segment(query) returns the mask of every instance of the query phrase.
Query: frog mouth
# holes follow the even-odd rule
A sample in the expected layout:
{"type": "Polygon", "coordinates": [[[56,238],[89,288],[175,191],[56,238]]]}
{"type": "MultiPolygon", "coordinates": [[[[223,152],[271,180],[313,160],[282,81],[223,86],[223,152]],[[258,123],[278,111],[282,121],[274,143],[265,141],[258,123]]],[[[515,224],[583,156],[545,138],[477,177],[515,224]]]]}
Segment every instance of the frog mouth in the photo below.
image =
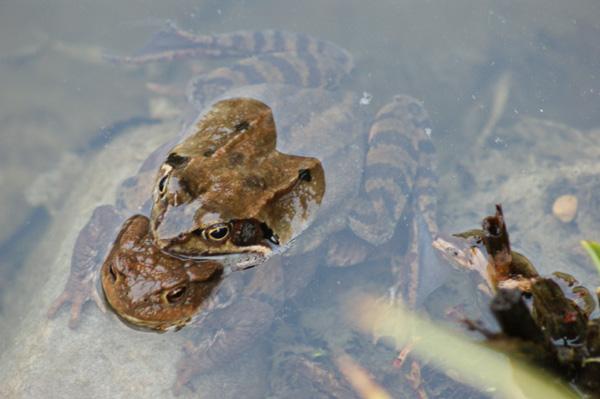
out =
{"type": "Polygon", "coordinates": [[[144,320],[124,313],[122,314],[115,312],[121,320],[122,320],[131,328],[144,331],[150,331],[162,333],[172,330],[178,331],[190,322],[192,318],[188,316],[172,321],[156,320],[144,320]]]}
{"type": "Polygon", "coordinates": [[[278,234],[265,222],[257,219],[236,219],[211,225],[218,225],[219,230],[224,228],[226,237],[220,238],[210,237],[209,228],[188,228],[185,233],[178,233],[177,230],[171,231],[162,228],[160,221],[152,225],[155,243],[165,254],[185,260],[203,260],[219,258],[225,260],[227,264],[243,264],[245,268],[260,263],[268,258],[273,254],[279,252],[282,248],[278,234]]]}
{"type": "Polygon", "coordinates": [[[281,252],[280,247],[276,246],[266,245],[254,245],[246,247],[242,247],[239,251],[232,253],[221,253],[217,252],[198,254],[192,253],[188,253],[171,248],[162,249],[171,256],[184,260],[205,261],[207,260],[216,261],[222,264],[226,271],[244,270],[255,267],[269,259],[273,255],[281,252]]]}

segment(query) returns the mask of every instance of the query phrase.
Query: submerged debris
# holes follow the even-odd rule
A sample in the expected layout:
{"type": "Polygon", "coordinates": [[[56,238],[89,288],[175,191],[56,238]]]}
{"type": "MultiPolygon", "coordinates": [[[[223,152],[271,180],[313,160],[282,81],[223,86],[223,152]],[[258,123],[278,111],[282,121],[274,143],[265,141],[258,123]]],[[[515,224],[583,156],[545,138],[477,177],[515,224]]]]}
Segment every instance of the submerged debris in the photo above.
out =
{"type": "Polygon", "coordinates": [[[564,223],[569,223],[575,219],[577,211],[578,204],[578,200],[576,196],[572,195],[560,195],[554,202],[552,208],[552,212],[555,217],[564,223]]]}
{"type": "Polygon", "coordinates": [[[547,277],[541,276],[526,257],[512,250],[501,206],[496,204],[496,214],[483,219],[482,229],[458,234],[452,239],[439,239],[433,244],[448,259],[458,266],[477,271],[483,276],[493,296],[490,303],[490,309],[502,331],[498,333],[491,332],[476,321],[466,319],[465,324],[470,328],[483,334],[491,346],[526,359],[554,372],[584,391],[594,395],[600,395],[600,319],[589,319],[596,306],[594,296],[571,275],[558,271],[547,277]]]}

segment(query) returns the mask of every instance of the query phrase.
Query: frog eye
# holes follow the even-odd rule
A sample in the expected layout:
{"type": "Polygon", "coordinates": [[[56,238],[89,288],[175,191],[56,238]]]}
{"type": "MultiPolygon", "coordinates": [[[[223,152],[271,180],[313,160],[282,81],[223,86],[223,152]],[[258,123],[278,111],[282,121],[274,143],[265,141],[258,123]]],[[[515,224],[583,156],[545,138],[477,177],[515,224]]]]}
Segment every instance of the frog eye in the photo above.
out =
{"type": "Polygon", "coordinates": [[[117,271],[114,264],[112,262],[108,267],[108,271],[111,277],[113,283],[116,283],[119,279],[120,276],[121,278],[121,273],[117,271]]]}
{"type": "Polygon", "coordinates": [[[172,304],[180,302],[184,297],[185,294],[187,290],[187,286],[181,286],[173,289],[166,294],[166,298],[168,302],[172,304]]]}
{"type": "Polygon", "coordinates": [[[169,179],[169,175],[168,173],[161,177],[161,178],[159,181],[158,186],[158,190],[161,195],[165,193],[167,185],[168,179],[169,179]]]}
{"type": "Polygon", "coordinates": [[[211,226],[204,230],[203,231],[204,238],[213,241],[221,241],[227,238],[229,234],[230,230],[229,226],[223,223],[219,223],[211,226]]]}

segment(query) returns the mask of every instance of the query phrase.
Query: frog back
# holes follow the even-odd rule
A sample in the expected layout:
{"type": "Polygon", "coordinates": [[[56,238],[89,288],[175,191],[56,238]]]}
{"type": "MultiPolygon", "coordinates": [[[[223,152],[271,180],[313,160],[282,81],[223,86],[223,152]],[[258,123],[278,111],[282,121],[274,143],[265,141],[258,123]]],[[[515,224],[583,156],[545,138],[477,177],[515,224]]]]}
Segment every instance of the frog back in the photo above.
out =
{"type": "Polygon", "coordinates": [[[221,99],[240,97],[254,98],[267,104],[273,111],[277,133],[277,149],[282,152],[301,156],[314,157],[320,160],[325,170],[326,180],[326,199],[330,201],[337,198],[337,194],[348,194],[355,191],[362,176],[362,168],[366,145],[366,129],[368,125],[364,113],[359,107],[359,97],[353,92],[332,92],[321,89],[303,89],[287,85],[276,85],[270,84],[247,86],[228,91],[221,99]]]}
{"type": "Polygon", "coordinates": [[[317,158],[322,164],[325,174],[325,194],[313,229],[322,234],[313,234],[314,240],[303,239],[305,250],[317,247],[321,240],[321,236],[343,228],[346,224],[345,216],[359,190],[363,172],[364,157],[366,146],[366,130],[367,126],[365,112],[359,107],[359,98],[355,93],[345,92],[332,92],[321,89],[303,89],[287,85],[269,85],[247,86],[229,91],[220,98],[248,97],[258,99],[272,108],[277,131],[277,149],[284,153],[317,158]]]}

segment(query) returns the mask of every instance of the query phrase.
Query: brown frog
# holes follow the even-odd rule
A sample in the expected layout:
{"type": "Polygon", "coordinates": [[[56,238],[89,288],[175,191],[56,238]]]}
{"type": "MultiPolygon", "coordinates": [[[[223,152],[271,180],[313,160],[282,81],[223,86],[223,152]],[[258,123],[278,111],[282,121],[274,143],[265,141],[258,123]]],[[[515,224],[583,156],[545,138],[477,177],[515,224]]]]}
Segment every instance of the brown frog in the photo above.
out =
{"type": "MultiPolygon", "coordinates": [[[[410,307],[418,307],[429,293],[442,283],[442,275],[429,245],[435,232],[435,178],[429,119],[420,102],[405,96],[397,96],[372,117],[358,95],[334,89],[353,67],[352,57],[344,50],[331,43],[305,35],[278,31],[244,32],[216,35],[195,35],[172,27],[158,34],[139,56],[124,59],[136,63],[189,56],[212,57],[248,57],[230,66],[216,69],[192,80],[188,91],[191,103],[204,109],[175,139],[160,148],[142,166],[138,175],[125,181],[116,207],[100,206],[77,238],[73,256],[72,271],[64,292],[49,311],[52,317],[65,303],[72,303],[71,326],[76,324],[81,306],[92,297],[94,277],[120,220],[136,212],[150,213],[150,234],[141,228],[147,221],[135,217],[125,224],[103,268],[104,294],[120,316],[136,324],[162,329],[169,327],[158,315],[167,314],[177,328],[190,318],[189,309],[169,301],[169,296],[183,295],[170,284],[169,270],[187,276],[186,284],[195,283],[186,270],[197,268],[201,261],[211,265],[202,278],[222,270],[212,262],[218,261],[225,275],[231,270],[260,265],[250,280],[236,272],[223,281],[236,281],[224,306],[218,312],[205,312],[197,335],[180,365],[178,385],[187,383],[191,376],[228,359],[268,327],[280,298],[280,286],[288,298],[308,283],[311,274],[326,252],[324,263],[343,265],[359,263],[386,246],[391,248],[392,271],[396,280],[392,292],[400,294],[410,307]],[[130,275],[123,275],[119,285],[108,287],[119,279],[118,273],[136,273],[154,283],[139,286],[144,291],[131,296],[130,275]],[[145,306],[136,300],[143,297],[156,298],[155,306],[169,309],[152,311],[144,321],[139,317],[145,306]],[[406,250],[392,240],[398,223],[410,242],[406,250]],[[141,253],[136,257],[120,242],[131,235],[141,253]],[[159,264],[170,265],[165,273],[142,272],[159,264]],[[110,262],[121,258],[129,267],[114,269],[110,262]],[[283,263],[284,281],[277,277],[283,263]]],[[[207,299],[202,295],[188,297],[197,308],[207,299]]]]}
{"type": "Polygon", "coordinates": [[[173,148],[159,170],[152,211],[152,231],[157,245],[163,250],[177,256],[193,257],[229,254],[269,254],[276,247],[287,243],[301,232],[312,220],[325,192],[324,172],[320,162],[314,158],[283,154],[276,150],[276,129],[271,109],[260,101],[248,98],[234,98],[217,102],[193,124],[185,141],[173,148]]]}
{"type": "Polygon", "coordinates": [[[124,223],[116,240],[101,269],[102,286],[107,300],[115,313],[133,325],[163,331],[172,327],[181,328],[197,315],[202,305],[211,309],[212,304],[206,303],[223,278],[223,268],[220,263],[212,261],[195,262],[181,260],[162,253],[154,244],[149,231],[149,219],[140,215],[135,215],[124,223]]]}
{"type": "Polygon", "coordinates": [[[124,223],[101,269],[102,287],[109,305],[120,318],[133,327],[160,331],[177,330],[189,324],[192,331],[199,328],[185,348],[190,356],[199,353],[204,357],[203,362],[191,362],[184,358],[179,364],[178,377],[173,390],[178,394],[194,375],[211,370],[236,356],[253,342],[256,334],[264,334],[274,316],[274,305],[282,300],[280,264],[275,261],[270,262],[249,275],[236,274],[224,279],[226,271],[222,263],[210,259],[188,260],[170,256],[163,252],[154,244],[150,231],[150,221],[146,216],[134,215],[124,223]],[[196,347],[195,340],[206,344],[196,347]]]}

